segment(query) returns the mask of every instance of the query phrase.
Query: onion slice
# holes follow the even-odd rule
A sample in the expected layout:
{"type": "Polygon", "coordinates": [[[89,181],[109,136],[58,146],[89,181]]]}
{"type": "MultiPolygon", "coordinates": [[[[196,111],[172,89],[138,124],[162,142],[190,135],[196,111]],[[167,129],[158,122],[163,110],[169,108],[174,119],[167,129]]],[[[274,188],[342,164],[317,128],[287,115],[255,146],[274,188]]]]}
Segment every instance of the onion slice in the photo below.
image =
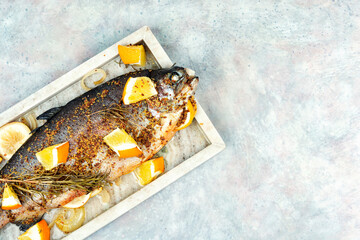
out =
{"type": "Polygon", "coordinates": [[[32,113],[29,113],[21,117],[19,120],[21,122],[28,126],[31,130],[33,130],[37,128],[37,123],[34,113],[30,112],[32,113]]]}
{"type": "Polygon", "coordinates": [[[85,220],[85,210],[84,206],[76,209],[62,209],[61,211],[56,217],[55,223],[59,229],[65,233],[69,233],[81,227],[85,220]]]}
{"type": "Polygon", "coordinates": [[[105,188],[97,195],[98,199],[99,197],[102,204],[106,204],[109,203],[110,199],[110,195],[108,191],[105,188]]]}
{"type": "Polygon", "coordinates": [[[84,75],[81,81],[81,87],[85,90],[87,91],[92,89],[87,86],[86,87],[85,80],[86,78],[92,75],[97,73],[101,73],[103,75],[100,80],[94,81],[95,86],[96,85],[98,85],[102,83],[105,79],[107,75],[105,71],[103,69],[97,68],[98,69],[93,69],[93,70],[84,75]]]}

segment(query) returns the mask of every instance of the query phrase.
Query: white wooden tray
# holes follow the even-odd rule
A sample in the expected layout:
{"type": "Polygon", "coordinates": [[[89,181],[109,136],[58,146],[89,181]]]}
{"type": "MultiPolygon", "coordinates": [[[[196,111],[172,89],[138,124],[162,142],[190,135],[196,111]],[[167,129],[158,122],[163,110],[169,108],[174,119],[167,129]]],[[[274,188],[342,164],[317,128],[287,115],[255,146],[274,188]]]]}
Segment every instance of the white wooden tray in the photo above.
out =
{"type": "MultiPolygon", "coordinates": [[[[167,144],[170,153],[164,153],[168,161],[166,167],[166,172],[154,181],[144,187],[129,187],[112,200],[106,207],[96,207],[100,210],[96,212],[86,212],[87,215],[86,222],[81,228],[67,235],[54,237],[56,239],[83,239],[98,230],[181,177],[192,170],[224,149],[225,145],[222,139],[205,113],[198,102],[198,108],[195,120],[189,127],[177,133],[172,141],[167,144]],[[185,140],[188,142],[188,147],[183,148],[185,140]]],[[[107,73],[106,81],[111,79],[134,69],[121,67],[115,61],[119,59],[117,45],[137,44],[141,43],[145,46],[147,54],[147,64],[146,68],[151,68],[155,69],[160,67],[164,68],[172,66],[173,64],[149,28],[145,26],[143,27],[77,67],[4,112],[0,114],[0,126],[12,121],[16,120],[30,112],[38,115],[50,108],[63,105],[84,92],[79,83],[82,77],[91,70],[97,68],[103,68],[107,73]]],[[[5,237],[8,239],[15,237],[20,233],[13,224],[9,224],[0,231],[0,238],[5,237]]],[[[128,176],[124,176],[124,183],[131,181],[128,176]]],[[[200,77],[200,84],[204,81],[200,77]]],[[[0,167],[1,167],[7,162],[3,162],[0,167]]]]}

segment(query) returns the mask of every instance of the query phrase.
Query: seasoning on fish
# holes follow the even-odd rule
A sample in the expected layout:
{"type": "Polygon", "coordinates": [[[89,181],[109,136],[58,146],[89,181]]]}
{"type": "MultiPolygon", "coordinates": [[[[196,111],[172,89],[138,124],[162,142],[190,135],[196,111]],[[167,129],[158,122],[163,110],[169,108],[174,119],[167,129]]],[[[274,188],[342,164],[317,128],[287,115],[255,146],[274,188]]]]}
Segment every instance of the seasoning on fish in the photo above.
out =
{"type": "MultiPolygon", "coordinates": [[[[196,76],[188,74],[189,70],[179,67],[174,67],[170,69],[148,70],[139,71],[120,76],[102,84],[78,97],[53,112],[44,125],[38,128],[13,156],[0,172],[0,193],[8,179],[12,179],[13,188],[24,186],[30,187],[23,194],[18,196],[23,206],[13,210],[1,210],[0,215],[0,228],[11,222],[19,224],[29,224],[37,221],[43,214],[51,209],[62,207],[76,198],[88,194],[94,190],[104,186],[104,180],[111,181],[131,172],[144,162],[152,158],[174,135],[190,96],[194,95],[199,80],[196,76]],[[124,87],[129,77],[133,78],[142,77],[149,77],[155,87],[157,95],[135,103],[125,105],[122,100],[124,87]],[[131,137],[142,152],[142,156],[124,158],[120,156],[109,147],[104,141],[105,137],[117,128],[122,129],[131,137]],[[69,142],[69,154],[66,162],[50,170],[45,170],[36,157],[36,153],[48,147],[65,142],[69,142]],[[33,192],[43,194],[44,198],[39,197],[33,192]],[[35,178],[37,182],[29,180],[35,178]],[[44,179],[51,179],[51,181],[44,181],[44,179]],[[68,180],[72,184],[67,184],[68,180]],[[33,199],[29,198],[29,193],[33,199]]],[[[104,189],[99,195],[105,193],[104,189]]]]}

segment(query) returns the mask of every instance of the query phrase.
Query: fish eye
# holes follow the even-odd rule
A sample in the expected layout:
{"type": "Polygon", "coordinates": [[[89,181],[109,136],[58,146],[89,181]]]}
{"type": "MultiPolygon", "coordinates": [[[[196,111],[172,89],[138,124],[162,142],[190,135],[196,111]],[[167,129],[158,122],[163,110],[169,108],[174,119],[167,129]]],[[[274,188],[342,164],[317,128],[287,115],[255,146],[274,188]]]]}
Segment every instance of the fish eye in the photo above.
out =
{"type": "Polygon", "coordinates": [[[170,81],[171,80],[174,82],[178,81],[180,78],[180,74],[177,72],[172,72],[170,77],[170,81]]]}

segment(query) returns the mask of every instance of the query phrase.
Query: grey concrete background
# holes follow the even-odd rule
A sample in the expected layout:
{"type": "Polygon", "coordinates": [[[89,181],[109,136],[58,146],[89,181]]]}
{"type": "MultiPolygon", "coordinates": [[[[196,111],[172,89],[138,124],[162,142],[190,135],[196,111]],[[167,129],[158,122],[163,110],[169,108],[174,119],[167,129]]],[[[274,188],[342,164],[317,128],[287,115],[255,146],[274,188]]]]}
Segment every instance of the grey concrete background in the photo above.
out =
{"type": "Polygon", "coordinates": [[[29,1],[1,1],[0,10],[0,112],[5,110],[145,24],[150,27],[172,60],[179,65],[193,68],[201,78],[196,96],[227,144],[226,150],[88,238],[94,239],[360,239],[360,192],[359,188],[360,146],[359,91],[360,69],[360,3],[356,1],[319,0],[255,1],[29,1]]]}

